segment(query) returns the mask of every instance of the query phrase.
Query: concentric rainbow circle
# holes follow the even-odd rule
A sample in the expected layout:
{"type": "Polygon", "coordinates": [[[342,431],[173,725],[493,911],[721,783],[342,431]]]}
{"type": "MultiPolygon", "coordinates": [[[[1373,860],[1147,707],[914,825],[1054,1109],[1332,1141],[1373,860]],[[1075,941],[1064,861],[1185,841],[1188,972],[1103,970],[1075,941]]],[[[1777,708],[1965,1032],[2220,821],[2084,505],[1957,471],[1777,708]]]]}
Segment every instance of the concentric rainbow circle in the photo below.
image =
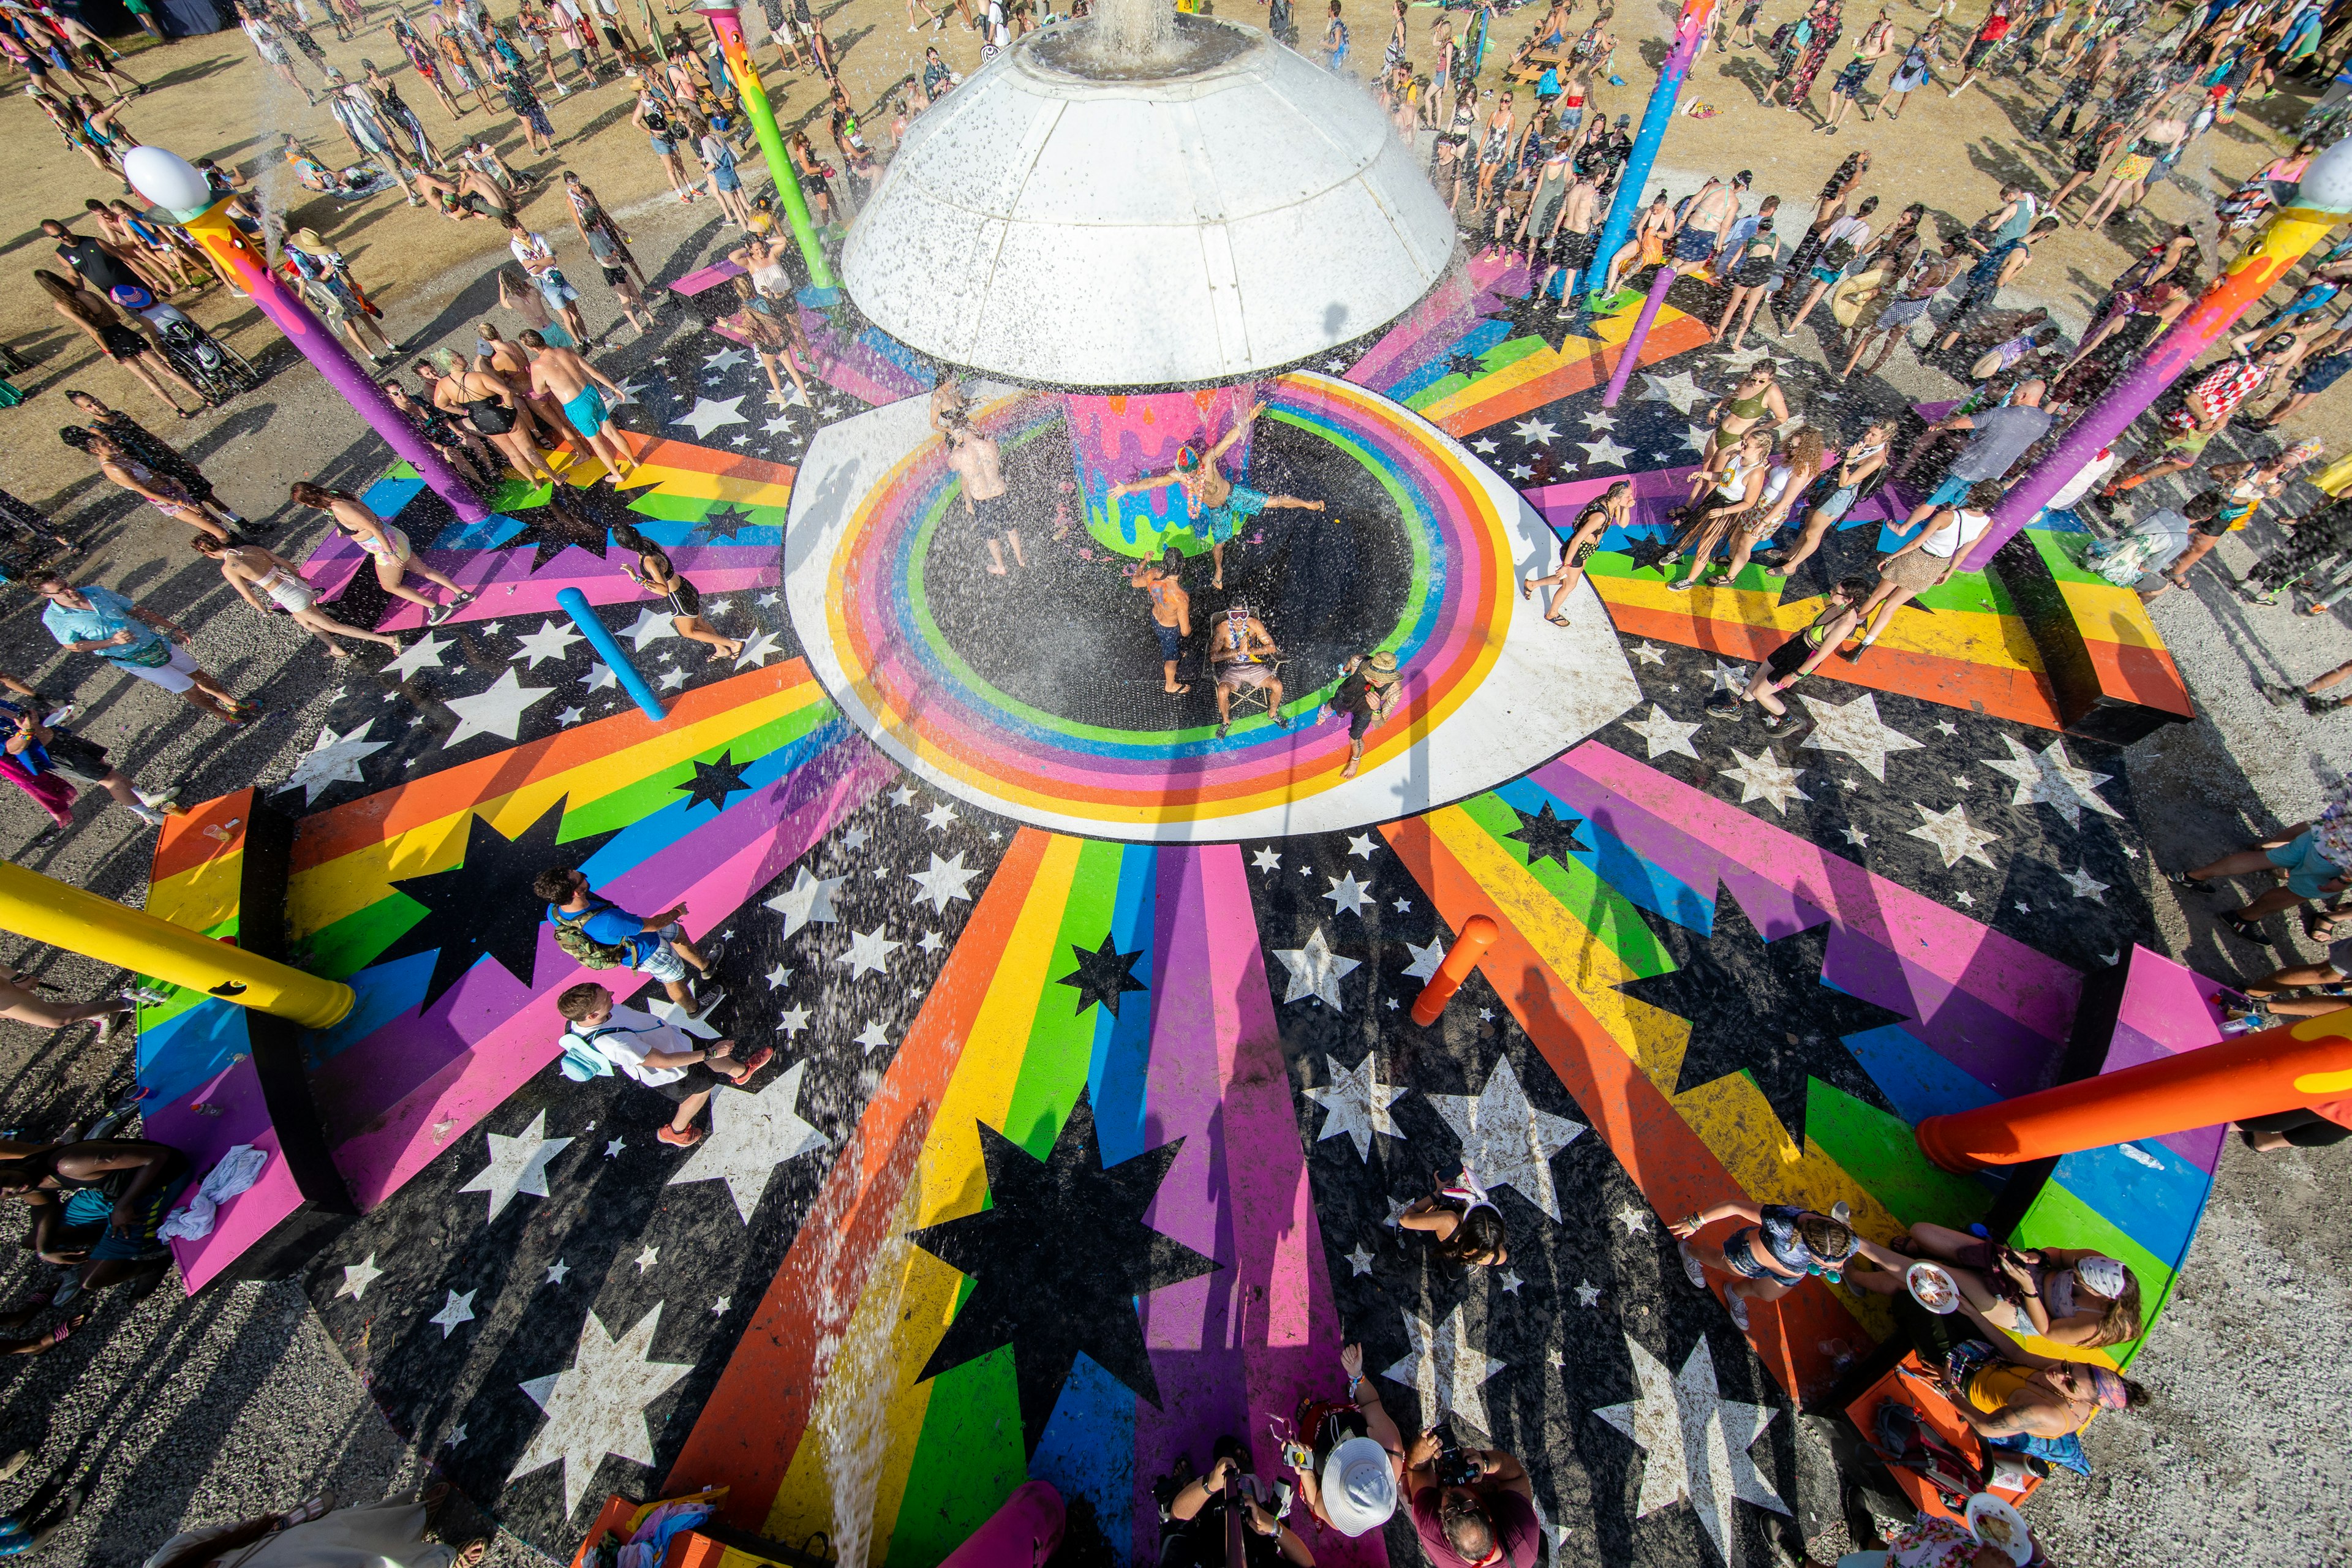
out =
{"type": "MultiPolygon", "coordinates": [[[[1576,742],[1633,704],[1638,690],[1599,601],[1586,586],[1570,604],[1571,628],[1552,627],[1516,586],[1518,574],[1549,569],[1558,548],[1549,529],[1507,484],[1438,428],[1376,394],[1328,376],[1295,373],[1265,384],[1269,414],[1331,442],[1381,480],[1412,535],[1415,572],[1402,618],[1380,645],[1396,652],[1407,685],[1402,710],[1370,734],[1359,777],[1344,782],[1345,726],[1331,722],[1284,730],[1255,718],[1221,741],[1209,730],[1122,731],[1077,723],[1014,700],[980,679],[950,647],[925,609],[923,574],[933,534],[956,489],[923,399],[908,399],[825,429],[814,440],[796,479],[787,527],[784,574],[789,605],[808,661],[845,713],[891,756],[949,794],[1039,826],[1118,839],[1192,842],[1351,828],[1432,808],[1511,779],[1576,742]]],[[[1049,394],[1020,393],[985,398],[979,422],[1006,442],[1057,414],[1049,394]]],[[[1311,714],[1316,693],[1299,693],[1290,710],[1311,714]]]]}

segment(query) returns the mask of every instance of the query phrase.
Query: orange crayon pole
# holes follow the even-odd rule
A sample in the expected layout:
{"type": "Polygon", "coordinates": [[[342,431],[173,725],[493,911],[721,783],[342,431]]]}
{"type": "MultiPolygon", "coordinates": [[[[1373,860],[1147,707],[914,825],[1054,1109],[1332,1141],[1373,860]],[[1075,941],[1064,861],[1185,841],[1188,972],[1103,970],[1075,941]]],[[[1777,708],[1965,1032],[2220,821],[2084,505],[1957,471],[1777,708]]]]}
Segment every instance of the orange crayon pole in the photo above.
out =
{"type": "Polygon", "coordinates": [[[1914,1130],[1917,1145],[1930,1159],[1949,1171],[1970,1172],[2294,1110],[2352,1106],[2352,1008],[2224,1040],[2198,1049],[1963,1112],[1927,1118],[1914,1130]]]}
{"type": "Polygon", "coordinates": [[[1425,1027],[1434,1023],[1451,998],[1496,938],[1498,930],[1491,918],[1482,914],[1471,916],[1410,1010],[1413,1023],[1425,1027]]]}

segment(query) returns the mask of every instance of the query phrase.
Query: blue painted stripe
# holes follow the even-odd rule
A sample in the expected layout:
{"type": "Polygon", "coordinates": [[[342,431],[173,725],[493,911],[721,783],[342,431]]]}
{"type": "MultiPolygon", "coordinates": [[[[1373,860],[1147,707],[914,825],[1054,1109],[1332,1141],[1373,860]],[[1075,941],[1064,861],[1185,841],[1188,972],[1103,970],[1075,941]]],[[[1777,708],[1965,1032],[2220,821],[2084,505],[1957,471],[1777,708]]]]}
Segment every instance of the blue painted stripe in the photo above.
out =
{"type": "MultiPolygon", "coordinates": [[[[1385,395],[1400,403],[1456,374],[1450,362],[1460,355],[1480,356],[1507,340],[1514,330],[1507,320],[1483,319],[1464,334],[1384,391],[1385,395]]],[[[1464,378],[1465,387],[1471,378],[1464,378]]]]}
{"type": "Polygon", "coordinates": [[[2147,1141],[2074,1152],[2062,1158],[2051,1178],[2136,1240],[2151,1254],[2177,1268],[2193,1235],[2212,1179],[2159,1142],[2147,1141]]]}
{"type": "Polygon", "coordinates": [[[1137,1396],[1086,1353],[1080,1352],[1029,1464],[1029,1477],[1049,1481],[1070,1506],[1083,1500],[1089,1503],[1108,1540],[1120,1546],[1133,1539],[1134,1438],[1137,1396]]]}
{"type": "MultiPolygon", "coordinates": [[[[1133,1157],[1146,1151],[1145,1103],[1153,994],[1149,990],[1126,994],[1117,1019],[1098,1007],[1096,1037],[1088,1079],[1103,1162],[1108,1166],[1133,1157]]],[[[1149,846],[1131,846],[1123,851],[1110,931],[1118,952],[1142,952],[1130,973],[1149,989],[1157,984],[1154,938],[1156,926],[1157,851],[1149,846]]]]}
{"type": "Polygon", "coordinates": [[[1844,1042],[1900,1118],[1914,1126],[1927,1117],[1973,1110],[2000,1098],[1900,1025],[1889,1025],[1843,1037],[1844,1042]]]}
{"type": "Polygon", "coordinates": [[[1524,815],[1534,816],[1549,803],[1558,817],[1580,819],[1580,837],[1593,848],[1575,857],[1633,904],[1704,934],[1711,934],[1716,889],[1696,888],[1644,859],[1602,825],[1544,789],[1531,778],[1523,777],[1498,787],[1494,793],[1524,815]]]}
{"type": "Polygon", "coordinates": [[[505,514],[493,512],[476,523],[455,522],[439,532],[426,548],[445,550],[479,550],[498,548],[521,533],[526,526],[521,521],[505,514]]]}
{"type": "Polygon", "coordinates": [[[251,1051],[245,1008],[226,1002],[209,999],[141,1031],[136,1052],[136,1078],[142,1087],[152,1091],[148,1103],[155,1109],[174,1102],[212,1079],[251,1051]]]}
{"type": "Polygon", "coordinates": [[[425,488],[421,478],[387,477],[377,480],[362,493],[362,501],[381,519],[391,521],[425,488]]]}
{"type": "Polygon", "coordinates": [[[859,334],[858,342],[919,382],[932,380],[937,374],[935,366],[928,358],[877,329],[869,327],[859,334]]]}
{"type": "Polygon", "coordinates": [[[437,955],[437,949],[363,968],[344,978],[357,994],[352,1012],[333,1028],[309,1036],[305,1041],[306,1058],[313,1068],[363,1039],[404,1013],[415,1008],[428,984],[437,955]]]}

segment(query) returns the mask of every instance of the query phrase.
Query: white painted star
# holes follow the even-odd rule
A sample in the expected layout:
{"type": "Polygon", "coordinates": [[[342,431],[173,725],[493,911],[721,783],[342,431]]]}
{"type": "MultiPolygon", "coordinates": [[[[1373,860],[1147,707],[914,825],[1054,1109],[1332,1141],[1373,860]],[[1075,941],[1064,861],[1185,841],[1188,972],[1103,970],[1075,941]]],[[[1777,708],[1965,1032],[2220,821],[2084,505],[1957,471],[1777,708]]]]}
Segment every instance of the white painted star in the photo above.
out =
{"type": "Polygon", "coordinates": [[[1956,787],[1964,790],[1972,788],[1974,781],[1963,775],[1956,774],[1951,776],[1951,781],[1956,787]]]}
{"type": "Polygon", "coordinates": [[[1391,908],[1400,914],[1410,912],[1412,907],[1412,901],[1402,898],[1393,900],[1391,908]]]}
{"type": "Polygon", "coordinates": [[[1424,946],[1412,943],[1408,940],[1405,944],[1413,956],[1413,963],[1402,973],[1408,978],[1426,981],[1433,976],[1444,955],[1445,945],[1442,940],[1435,940],[1424,946]]]}
{"type": "Polygon", "coordinates": [[[335,1298],[349,1296],[356,1300],[363,1299],[366,1289],[385,1271],[375,1267],[375,1254],[372,1251],[360,1264],[344,1266],[342,1281],[334,1293],[335,1298]]]}
{"type": "Polygon", "coordinates": [[[874,931],[861,932],[852,930],[849,948],[835,961],[850,968],[853,980],[868,972],[887,973],[889,954],[905,944],[886,936],[886,928],[877,926],[874,931]]]}
{"type": "Polygon", "coordinates": [[[2100,954],[2100,959],[2103,964],[2109,967],[2113,966],[2119,961],[2121,954],[2119,951],[2100,954]]]}
{"type": "Polygon", "coordinates": [[[788,984],[792,980],[794,971],[777,963],[772,965],[764,977],[772,990],[780,989],[788,984]]]}
{"type": "Polygon", "coordinates": [[[698,1039],[714,1040],[719,1037],[719,1032],[710,1021],[726,994],[725,989],[710,990],[701,997],[701,1005],[692,1014],[665,994],[651,994],[642,999],[644,1007],[659,1021],[698,1039]]]}
{"type": "Polygon", "coordinates": [[[1906,835],[1933,844],[1941,854],[1943,865],[1948,869],[1965,857],[1992,869],[1994,863],[1983,851],[1984,847],[1998,841],[2000,836],[1978,829],[1969,823],[1964,805],[1958,805],[1940,814],[1915,802],[1915,806],[1923,819],[1923,826],[1908,829],[1906,835]]]}
{"type": "Polygon", "coordinates": [[[1515,1296],[1526,1282],[1513,1271],[1505,1269],[1499,1277],[1500,1281],[1504,1293],[1515,1296]]]}
{"type": "Polygon", "coordinates": [[[1427,1099],[1461,1142],[1463,1163],[1486,1189],[1513,1186],[1556,1223],[1561,1218],[1549,1161],[1586,1129],[1582,1123],[1538,1110],[1529,1103],[1508,1056],[1500,1058],[1478,1095],[1427,1094],[1427,1099]]]}
{"type": "Polygon", "coordinates": [[[560,1258],[546,1271],[544,1283],[561,1285],[571,1269],[564,1260],[560,1258]]]}
{"type": "Polygon", "coordinates": [[[731,1296],[722,1295],[714,1301],[710,1310],[713,1316],[722,1318],[731,1309],[731,1296]]]}
{"type": "Polygon", "coordinates": [[[951,860],[944,860],[934,853],[929,855],[929,866],[925,871],[907,874],[907,879],[916,884],[920,890],[917,901],[929,901],[937,914],[944,914],[950,900],[970,901],[969,883],[981,873],[980,868],[965,868],[962,855],[960,851],[951,860]]]}
{"type": "Polygon", "coordinates": [[[1508,1364],[1492,1359],[1469,1342],[1463,1306],[1459,1302],[1434,1331],[1426,1320],[1410,1311],[1402,1313],[1409,1346],[1408,1353],[1381,1374],[1419,1392],[1421,1409],[1433,1417],[1441,1414],[1454,1414],[1484,1436],[1492,1432],[1482,1386],[1508,1364]]]}
{"type": "Polygon", "coordinates": [[[1635,1208],[1628,1205],[1621,1206],[1615,1217],[1625,1228],[1629,1235],[1647,1231],[1651,1217],[1648,1211],[1635,1208]]]}
{"type": "Polygon", "coordinates": [[[454,1449],[464,1443],[467,1436],[467,1429],[464,1422],[459,1422],[444,1441],[447,1447],[454,1449]]]}
{"type": "Polygon", "coordinates": [[[1494,1019],[1495,1014],[1492,1008],[1482,1006],[1479,1010],[1479,1016],[1482,1021],[1490,1022],[1494,1019]]]}
{"type": "Polygon", "coordinates": [[[404,679],[429,668],[444,668],[441,655],[455,644],[453,639],[440,637],[426,631],[381,667],[381,671],[391,673],[404,679]]]}
{"type": "Polygon", "coordinates": [[[938,931],[927,931],[917,945],[927,953],[937,953],[944,945],[943,938],[938,931]]]}
{"type": "Polygon", "coordinates": [[[1556,438],[1559,433],[1556,427],[1548,422],[1535,419],[1521,419],[1514,427],[1513,436],[1524,445],[1540,447],[1556,438]]]}
{"type": "Polygon", "coordinates": [[[1498,451],[1498,444],[1491,438],[1481,437],[1472,443],[1473,449],[1483,455],[1491,455],[1498,451]]]}
{"type": "Polygon", "coordinates": [[[781,596],[775,592],[770,591],[760,594],[755,600],[755,604],[762,607],[772,607],[781,604],[781,596]]]}
{"type": "Polygon", "coordinates": [[[601,661],[592,661],[587,671],[582,678],[588,689],[592,691],[611,688],[617,688],[618,682],[615,673],[601,661]]]}
{"type": "Polygon", "coordinates": [[[2089,900],[2095,902],[2104,903],[2103,894],[2110,885],[2097,880],[2090,876],[2085,867],[2073,871],[2064,871],[2061,874],[2072,889],[2074,898],[2089,900]]]}
{"type": "Polygon", "coordinates": [[[1318,923],[1302,948],[1294,950],[1275,950],[1275,955],[1288,971],[1288,983],[1283,1001],[1286,1004],[1314,995],[1338,1011],[1343,1007],[1339,990],[1339,980],[1360,966],[1361,962],[1333,953],[1318,923]]]}
{"type": "Polygon", "coordinates": [[[861,1033],[852,1038],[852,1042],[860,1046],[864,1054],[870,1056],[875,1050],[887,1047],[890,1043],[878,1022],[869,1022],[861,1033]]]}
{"type": "Polygon", "coordinates": [[[2140,856],[2138,849],[2126,842],[2118,846],[2126,858],[2136,861],[2140,856]]]}
{"type": "Polygon", "coordinates": [[[541,1109],[519,1138],[485,1132],[490,1163],[457,1191],[486,1193],[488,1196],[488,1220],[494,1221],[520,1193],[544,1197],[549,1194],[547,1166],[573,1140],[570,1138],[549,1139],[545,1137],[546,1111],[541,1109]]]}
{"type": "Polygon", "coordinates": [[[1253,853],[1253,868],[1269,872],[1279,868],[1283,858],[1281,854],[1270,847],[1265,847],[1253,853]]]}
{"type": "Polygon", "coordinates": [[[1776,1414],[1772,1407],[1724,1399],[1720,1394],[1710,1345],[1703,1334],[1678,1373],[1674,1373],[1629,1334],[1626,1340],[1641,1396],[1635,1402],[1595,1409],[1594,1414],[1635,1442],[1644,1454],[1643,1482],[1635,1514],[1642,1518],[1686,1499],[1726,1563],[1737,1563],[1732,1506],[1735,1499],[1786,1515],[1790,1510],[1751,1458],[1748,1448],[1762,1436],[1776,1414]]]}
{"type": "Polygon", "coordinates": [[[696,405],[688,415],[671,420],[670,424],[687,426],[694,431],[698,439],[708,439],[713,431],[731,426],[751,423],[739,410],[744,395],[719,401],[698,395],[696,405]]]}
{"type": "Polygon", "coordinates": [[[811,1014],[810,1010],[804,1007],[794,1007],[779,1012],[777,1022],[778,1027],[788,1038],[798,1034],[807,1027],[811,1014]]]}
{"type": "Polygon", "coordinates": [[[1769,746],[1753,758],[1735,747],[1730,750],[1740,765],[1717,771],[1723,775],[1741,784],[1741,805],[1763,798],[1778,812],[1785,816],[1790,799],[1812,799],[1796,784],[1803,771],[1785,765],[1772,748],[1769,746]]]}
{"type": "Polygon", "coordinates": [[[1351,1278],[1370,1274],[1375,1256],[1365,1249],[1360,1242],[1355,1248],[1345,1256],[1351,1268],[1351,1278]]]}
{"type": "Polygon", "coordinates": [[[656,683],[663,690],[673,690],[682,688],[689,678],[683,669],[671,668],[666,671],[656,683]]]}
{"type": "Polygon", "coordinates": [[[1685,425],[1685,433],[1682,444],[1693,452],[1705,453],[1710,444],[1713,433],[1710,427],[1695,424],[1685,425]]]}
{"type": "Polygon", "coordinates": [[[376,742],[367,738],[374,721],[371,718],[346,734],[339,735],[331,728],[323,728],[309,751],[299,755],[288,777],[275,787],[281,790],[303,788],[305,807],[314,804],[320,794],[337,782],[366,783],[359,763],[393,742],[376,742]]]}
{"type": "Polygon", "coordinates": [[[1391,1198],[1387,1199],[1388,1215],[1384,1222],[1390,1228],[1401,1228],[1401,1219],[1409,1206],[1406,1203],[1391,1198]]]}
{"type": "Polygon", "coordinates": [[[1643,737],[1647,747],[1646,757],[1653,760],[1665,754],[1678,753],[1698,760],[1698,756],[1690,740],[1701,727],[1698,723],[1679,721],[1666,713],[1660,705],[1652,702],[1647,718],[1621,720],[1622,724],[1643,737]]]}
{"type": "Polygon", "coordinates": [[[1736,694],[1745,690],[1751,672],[1748,667],[1731,664],[1717,658],[1710,673],[1712,692],[1730,691],[1736,694]]]}
{"type": "Polygon", "coordinates": [[[818,879],[804,866],[798,868],[793,886],[764,901],[764,906],[784,916],[784,923],[781,935],[787,938],[809,923],[834,923],[837,919],[832,902],[834,892],[847,879],[844,878],[818,879]]]}
{"type": "Polygon", "coordinates": [[[1646,640],[1636,645],[1630,650],[1640,663],[1646,665],[1662,665],[1664,658],[1664,651],[1646,640]]]}
{"type": "Polygon", "coordinates": [[[725,1183],[742,1223],[748,1226],[773,1173],[793,1159],[828,1147],[826,1136],[801,1118],[796,1108],[807,1063],[801,1060],[755,1092],[730,1088],[715,1090],[709,1102],[710,1130],[667,1184],[672,1186],[718,1179],[725,1183]]]}
{"type": "Polygon", "coordinates": [[[469,1290],[461,1294],[454,1290],[446,1290],[446,1300],[439,1312],[425,1321],[440,1327],[445,1342],[456,1327],[475,1318],[471,1303],[478,1290],[469,1290]]]}
{"type": "Polygon", "coordinates": [[[735,366],[752,363],[752,357],[730,343],[704,361],[705,373],[722,374],[735,366]]]}
{"type": "Polygon", "coordinates": [[[630,638],[634,648],[641,651],[651,642],[679,637],[672,616],[665,605],[641,607],[634,624],[620,635],[630,638]]]}
{"type": "Polygon", "coordinates": [[[1512,465],[1508,471],[1510,479],[1516,482],[1524,482],[1533,478],[1535,469],[1525,464],[1512,465]]]}
{"type": "Polygon", "coordinates": [[[1370,834],[1349,835],[1348,854],[1351,857],[1359,857],[1368,861],[1371,858],[1376,847],[1370,834]]]}
{"type": "Polygon", "coordinates": [[[1970,893],[1964,889],[1955,893],[1955,901],[1964,907],[1972,908],[1976,900],[1970,893]]]}
{"type": "Polygon", "coordinates": [[[572,1363],[567,1369],[519,1384],[547,1418],[509,1472],[508,1481],[553,1463],[561,1463],[566,1518],[576,1510],[604,1456],[610,1453],[648,1468],[654,1464],[652,1436],[643,1411],[693,1369],[689,1363],[654,1363],[647,1358],[663,1309],[658,1302],[635,1326],[615,1341],[592,1310],[583,1325],[572,1363]]]}
{"type": "Polygon", "coordinates": [[[1400,1003],[1394,996],[1383,997],[1383,1005],[1386,1010],[1392,1011],[1399,1010],[1400,1003]]]}
{"type": "Polygon", "coordinates": [[[843,836],[843,847],[852,852],[861,848],[871,839],[871,833],[861,826],[850,827],[843,836]]]}
{"type": "Polygon", "coordinates": [[[1601,1294],[1601,1290],[1587,1280],[1580,1282],[1575,1290],[1580,1307],[1590,1308],[1596,1305],[1601,1294]]]}
{"type": "Polygon", "coordinates": [[[1355,1067],[1342,1069],[1335,1057],[1325,1056],[1330,1081],[1328,1087],[1305,1089],[1306,1096],[1324,1109],[1326,1114],[1317,1141],[1341,1135],[1348,1136],[1356,1147],[1360,1161],[1368,1159],[1374,1134],[1401,1140],[1404,1135],[1396,1128],[1389,1107],[1407,1090],[1382,1080],[1376,1050],[1369,1050],[1355,1067]]]}
{"type": "Polygon", "coordinates": [[[1948,737],[1954,736],[1958,732],[1958,725],[1947,718],[1936,721],[1933,727],[1948,737]]]}
{"type": "Polygon", "coordinates": [[[743,647],[732,664],[732,668],[740,668],[749,664],[761,668],[769,658],[781,656],[780,639],[775,633],[761,631],[743,641],[743,647]]]}
{"type": "Polygon", "coordinates": [[[1370,896],[1369,883],[1359,882],[1349,869],[1339,879],[1330,879],[1330,890],[1320,896],[1335,903],[1335,914],[1341,912],[1354,913],[1360,920],[1363,908],[1373,901],[1370,896]]]}
{"type": "Polygon", "coordinates": [[[2032,906],[2025,901],[2021,900],[2013,901],[2013,906],[2019,913],[2032,913],[2032,906]]]}
{"type": "Polygon", "coordinates": [[[585,717],[584,710],[577,706],[563,709],[556,717],[556,721],[559,727],[569,727],[579,722],[585,717]]]}
{"type": "Polygon", "coordinates": [[[1659,401],[1670,404],[1678,414],[1688,415],[1696,403],[1707,397],[1687,371],[1684,371],[1670,376],[1644,374],[1645,386],[1641,398],[1645,401],[1659,401]]]}
{"type": "Polygon", "coordinates": [[[641,1275],[645,1273],[657,1263],[659,1248],[649,1245],[644,1247],[634,1262],[641,1275]]]}
{"type": "Polygon", "coordinates": [[[1597,410],[1586,413],[1579,416],[1590,430],[1604,430],[1612,429],[1615,422],[1614,416],[1605,411],[1597,410]]]}
{"type": "Polygon", "coordinates": [[[568,658],[570,647],[584,639],[570,622],[551,617],[545,620],[538,631],[518,635],[518,653],[524,657],[526,670],[547,659],[563,660],[568,658]]]}
{"type": "Polygon", "coordinates": [[[1885,723],[1878,713],[1874,694],[1866,691],[1842,704],[1808,695],[1800,694],[1814,721],[1801,744],[1803,749],[1843,752],[1880,783],[1885,783],[1886,759],[1891,752],[1925,749],[1923,743],[1885,723]]]}
{"type": "Polygon", "coordinates": [[[952,822],[957,820],[958,815],[950,805],[943,802],[922,815],[929,829],[936,831],[943,830],[952,822]]]}
{"type": "Polygon", "coordinates": [[[1866,846],[1868,839],[1868,834],[1857,828],[1849,826],[1841,831],[1849,843],[1855,847],[1866,846]]]}
{"type": "Polygon", "coordinates": [[[1617,444],[1611,437],[1603,435],[1599,440],[1588,443],[1576,443],[1588,454],[1587,462],[1612,467],[1623,468],[1623,458],[1633,454],[1634,448],[1617,444]]]}
{"type": "Polygon", "coordinates": [[[617,1158],[626,1148],[625,1141],[618,1137],[607,1142],[604,1147],[604,1158],[609,1160],[617,1158]]]}
{"type": "Polygon", "coordinates": [[[916,793],[911,787],[902,784],[888,794],[892,804],[902,808],[912,804],[917,797],[916,793]]]}
{"type": "Polygon", "coordinates": [[[2121,815],[2096,792],[2096,786],[2113,776],[2074,765],[2065,752],[2063,738],[2053,738],[2049,746],[2037,755],[2006,732],[2000,737],[2011,754],[2006,760],[1982,759],[1982,765],[2011,779],[2015,785],[2011,804],[2019,807],[2038,802],[2051,806],[2071,826],[2078,826],[2084,808],[2115,818],[2121,815]]]}

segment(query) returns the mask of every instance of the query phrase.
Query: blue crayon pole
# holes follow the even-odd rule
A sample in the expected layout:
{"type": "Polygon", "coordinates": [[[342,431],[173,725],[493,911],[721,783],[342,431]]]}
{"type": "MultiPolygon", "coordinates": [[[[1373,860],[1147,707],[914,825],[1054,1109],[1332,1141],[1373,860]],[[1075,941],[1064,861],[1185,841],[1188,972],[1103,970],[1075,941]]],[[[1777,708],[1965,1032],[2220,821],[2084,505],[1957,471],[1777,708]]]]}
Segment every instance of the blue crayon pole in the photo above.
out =
{"type": "Polygon", "coordinates": [[[1675,110],[1680,88],[1706,36],[1715,0],[1685,0],[1676,26],[1675,41],[1650,98],[1594,254],[1591,275],[1583,283],[1605,282],[1612,259],[1623,244],[1644,202],[1643,189],[1675,110]]]}
{"type": "Polygon", "coordinates": [[[619,685],[654,722],[665,721],[667,715],[659,698],[629,659],[616,639],[596,616],[583,593],[574,586],[560,590],[556,600],[615,676],[619,685]]]}

